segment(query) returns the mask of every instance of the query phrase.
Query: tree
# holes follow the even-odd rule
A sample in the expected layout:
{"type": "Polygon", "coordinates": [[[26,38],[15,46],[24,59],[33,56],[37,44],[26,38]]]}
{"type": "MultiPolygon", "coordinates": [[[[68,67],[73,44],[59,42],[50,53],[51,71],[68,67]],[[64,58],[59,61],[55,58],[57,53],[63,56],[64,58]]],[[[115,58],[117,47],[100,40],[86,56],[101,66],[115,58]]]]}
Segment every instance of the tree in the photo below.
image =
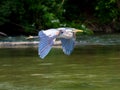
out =
{"type": "Polygon", "coordinates": [[[0,29],[2,30],[1,28],[5,27],[4,31],[5,30],[9,32],[12,30],[17,31],[21,30],[23,31],[19,33],[27,32],[25,33],[35,33],[35,35],[38,31],[38,30],[51,28],[62,27],[62,26],[71,27],[82,28],[82,26],[87,26],[86,21],[93,24],[96,23],[99,25],[110,25],[115,27],[113,28],[119,30],[120,28],[120,5],[120,1],[118,0],[91,0],[93,1],[87,0],[81,0],[83,1],[77,0],[1,0],[0,3],[0,29]],[[12,29],[9,31],[8,31],[7,26],[8,26],[12,29]]]}
{"type": "Polygon", "coordinates": [[[118,19],[119,14],[120,16],[119,12],[120,14],[120,10],[117,5],[118,0],[97,0],[97,1],[95,9],[96,10],[95,15],[99,18],[100,22],[104,24],[105,23],[109,23],[115,21],[119,20],[118,19]]]}

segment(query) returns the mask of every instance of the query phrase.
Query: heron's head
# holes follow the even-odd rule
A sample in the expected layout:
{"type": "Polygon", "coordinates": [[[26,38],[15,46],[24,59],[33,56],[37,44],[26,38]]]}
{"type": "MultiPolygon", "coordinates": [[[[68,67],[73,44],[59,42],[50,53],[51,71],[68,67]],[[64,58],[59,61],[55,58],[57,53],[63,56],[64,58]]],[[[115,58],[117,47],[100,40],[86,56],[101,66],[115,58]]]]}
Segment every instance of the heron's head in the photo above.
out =
{"type": "Polygon", "coordinates": [[[66,39],[75,38],[76,37],[76,33],[79,32],[83,32],[83,30],[79,30],[74,28],[60,28],[58,29],[60,32],[59,37],[66,38],[66,39]]]}
{"type": "Polygon", "coordinates": [[[83,30],[81,30],[73,28],[64,28],[63,32],[64,31],[72,33],[83,32],[83,30]]]}
{"type": "Polygon", "coordinates": [[[73,28],[59,28],[57,29],[63,32],[70,32],[73,33],[71,32],[75,33],[79,32],[83,32],[83,30],[81,30],[73,28]]]}

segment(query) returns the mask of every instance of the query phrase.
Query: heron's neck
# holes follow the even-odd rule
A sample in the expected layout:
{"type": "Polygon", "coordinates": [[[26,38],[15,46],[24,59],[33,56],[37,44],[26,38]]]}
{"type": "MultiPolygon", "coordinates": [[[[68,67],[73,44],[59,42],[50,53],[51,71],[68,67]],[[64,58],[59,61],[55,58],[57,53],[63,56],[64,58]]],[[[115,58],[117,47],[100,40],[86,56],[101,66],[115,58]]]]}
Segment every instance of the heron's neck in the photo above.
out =
{"type": "Polygon", "coordinates": [[[59,38],[63,38],[68,39],[73,38],[73,33],[67,32],[65,32],[61,34],[57,37],[59,38]]]}

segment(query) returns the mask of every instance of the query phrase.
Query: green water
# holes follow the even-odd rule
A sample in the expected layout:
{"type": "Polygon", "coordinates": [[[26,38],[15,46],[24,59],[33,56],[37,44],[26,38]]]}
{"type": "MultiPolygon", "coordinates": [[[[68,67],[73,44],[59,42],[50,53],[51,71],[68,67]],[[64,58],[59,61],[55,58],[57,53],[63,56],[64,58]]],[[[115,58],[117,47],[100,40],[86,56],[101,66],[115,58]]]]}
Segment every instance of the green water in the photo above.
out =
{"type": "Polygon", "coordinates": [[[73,53],[69,56],[64,55],[61,49],[52,49],[48,56],[43,60],[40,59],[37,54],[37,48],[19,48],[21,49],[13,48],[8,48],[0,49],[0,90],[119,90],[120,88],[120,46],[115,45],[97,46],[91,45],[93,46],[88,45],[90,46],[85,46],[75,47],[73,53]]]}

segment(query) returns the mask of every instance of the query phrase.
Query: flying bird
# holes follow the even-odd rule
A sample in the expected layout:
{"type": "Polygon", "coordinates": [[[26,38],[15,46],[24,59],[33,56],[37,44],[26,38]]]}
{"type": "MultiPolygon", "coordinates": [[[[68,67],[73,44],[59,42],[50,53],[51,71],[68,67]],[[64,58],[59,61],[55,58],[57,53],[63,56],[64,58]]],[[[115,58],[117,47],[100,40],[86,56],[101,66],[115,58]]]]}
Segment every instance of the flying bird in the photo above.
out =
{"type": "Polygon", "coordinates": [[[62,47],[64,54],[69,55],[71,54],[74,48],[75,44],[76,33],[79,32],[83,32],[83,30],[79,30],[74,28],[55,28],[57,29],[53,29],[43,30],[39,31],[38,36],[34,37],[33,36],[29,37],[28,38],[28,39],[32,38],[36,38],[38,37],[40,41],[39,40],[38,50],[38,54],[40,57],[40,58],[44,59],[47,55],[51,49],[54,44],[54,43],[56,39],[56,38],[60,38],[62,45],[62,47]]]}

